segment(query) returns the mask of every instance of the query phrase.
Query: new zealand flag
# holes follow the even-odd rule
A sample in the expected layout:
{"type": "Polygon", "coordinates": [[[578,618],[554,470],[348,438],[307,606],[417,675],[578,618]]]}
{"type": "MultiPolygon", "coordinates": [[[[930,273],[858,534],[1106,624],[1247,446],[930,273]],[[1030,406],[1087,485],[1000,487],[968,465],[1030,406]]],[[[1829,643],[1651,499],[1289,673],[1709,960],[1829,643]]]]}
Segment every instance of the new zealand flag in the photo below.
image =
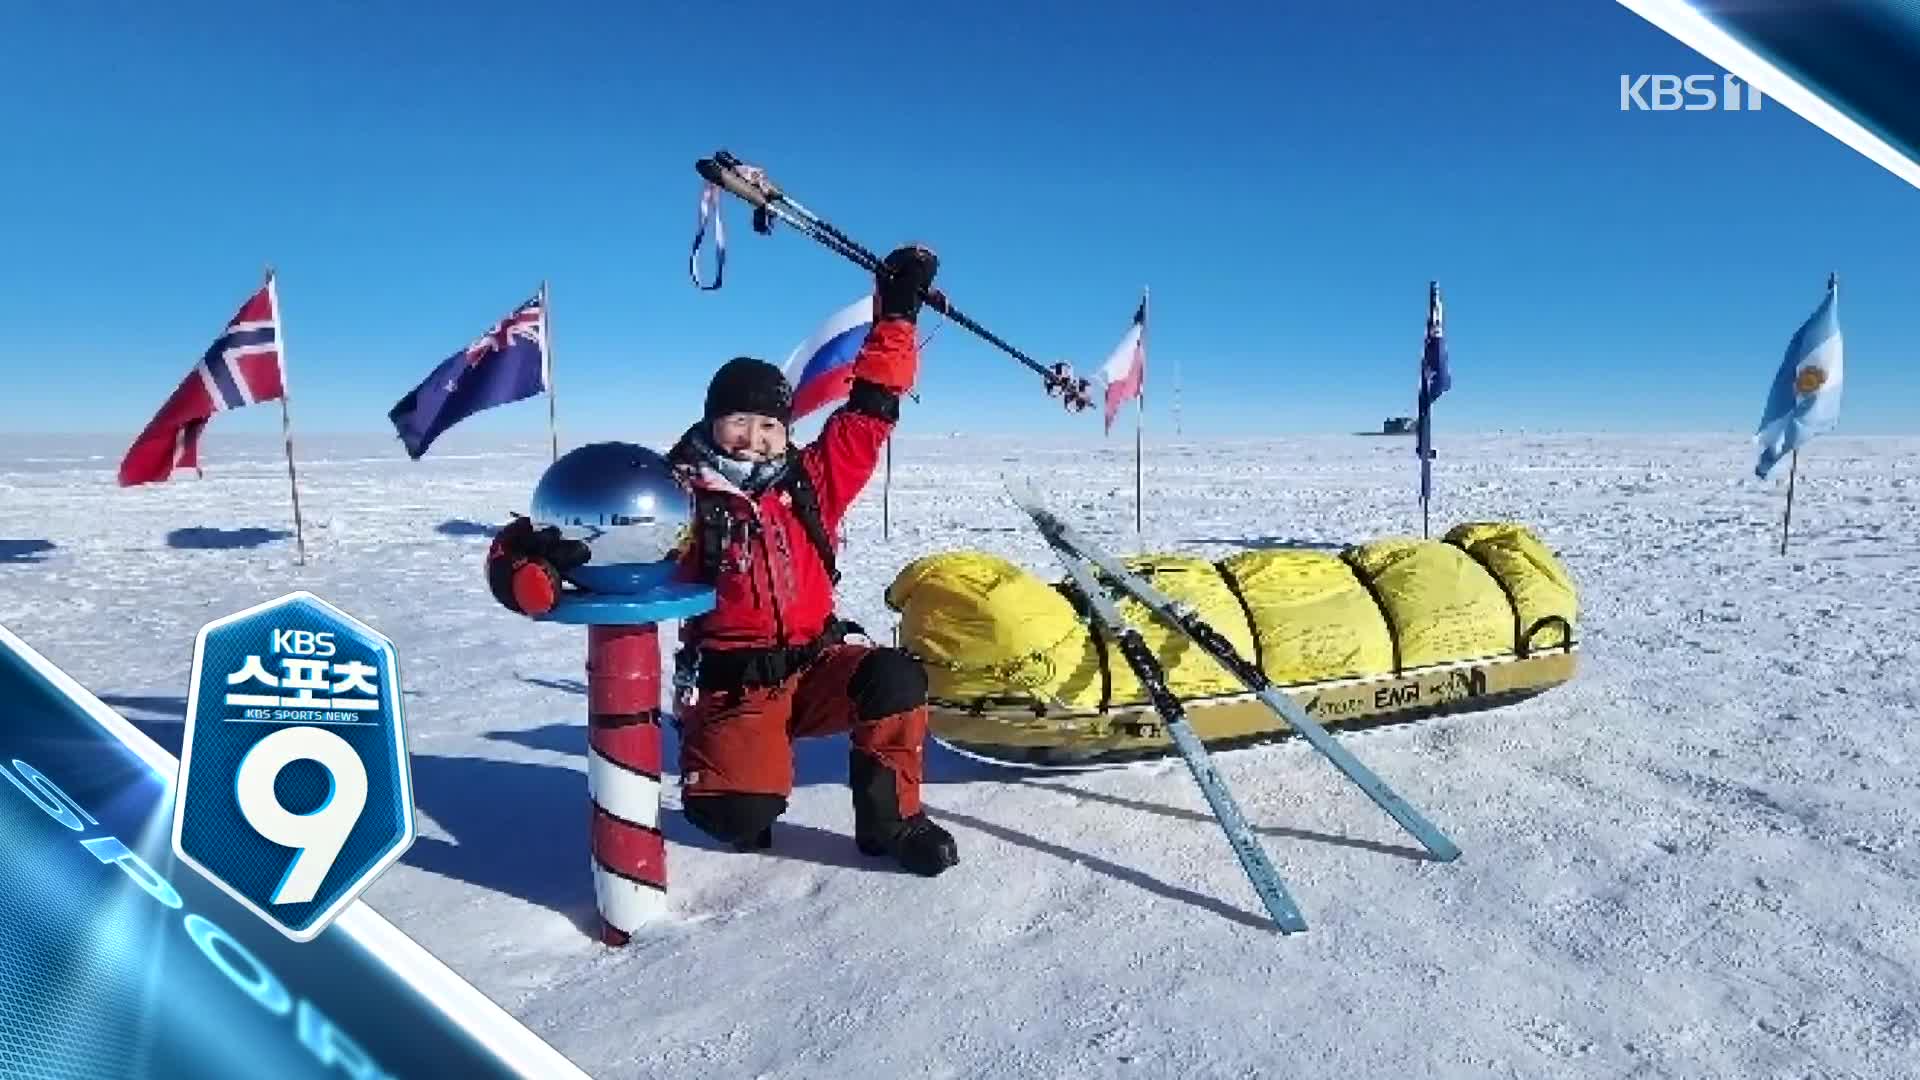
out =
{"type": "Polygon", "coordinates": [[[538,296],[521,306],[461,352],[449,357],[390,410],[389,416],[410,457],[418,460],[441,434],[460,421],[482,410],[537,395],[550,389],[543,297],[538,296]]]}

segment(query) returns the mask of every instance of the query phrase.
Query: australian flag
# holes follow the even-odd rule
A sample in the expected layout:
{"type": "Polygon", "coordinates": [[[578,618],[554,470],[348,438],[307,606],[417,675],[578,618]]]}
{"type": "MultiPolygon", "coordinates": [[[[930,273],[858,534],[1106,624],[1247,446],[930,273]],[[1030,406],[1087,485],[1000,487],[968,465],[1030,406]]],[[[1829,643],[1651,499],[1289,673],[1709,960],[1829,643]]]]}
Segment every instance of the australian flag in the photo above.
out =
{"type": "Polygon", "coordinates": [[[1431,426],[1431,408],[1436,399],[1452,386],[1444,336],[1442,304],[1436,282],[1430,283],[1429,310],[1425,340],[1420,366],[1416,451],[1421,463],[1421,498],[1424,503],[1431,498],[1431,461],[1434,456],[1431,426]]]}
{"type": "Polygon", "coordinates": [[[277,294],[271,277],[242,306],[133,443],[119,468],[118,482],[122,487],[169,480],[174,468],[198,468],[198,440],[206,424],[218,412],[283,398],[285,384],[277,317],[277,294]]]}
{"type": "Polygon", "coordinates": [[[417,461],[441,434],[458,422],[482,410],[535,396],[551,386],[543,295],[536,295],[460,352],[449,357],[390,410],[389,416],[410,457],[417,461]]]}

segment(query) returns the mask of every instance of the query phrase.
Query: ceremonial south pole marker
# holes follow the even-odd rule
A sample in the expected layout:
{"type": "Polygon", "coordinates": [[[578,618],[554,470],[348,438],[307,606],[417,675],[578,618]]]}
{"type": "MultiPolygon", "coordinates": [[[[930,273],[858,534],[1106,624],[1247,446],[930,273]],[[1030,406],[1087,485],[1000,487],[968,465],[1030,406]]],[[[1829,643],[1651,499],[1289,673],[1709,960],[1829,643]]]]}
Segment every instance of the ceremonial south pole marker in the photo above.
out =
{"type": "Polygon", "coordinates": [[[196,635],[171,842],[176,856],[295,942],[312,940],[410,846],[416,835],[397,656],[390,640],[314,594],[299,591],[208,623],[196,635]]]}
{"type": "Polygon", "coordinates": [[[591,558],[565,573],[570,584],[552,609],[535,620],[588,627],[587,791],[589,806],[589,863],[601,925],[600,940],[609,947],[625,947],[639,928],[667,913],[667,839],[662,829],[663,721],[659,622],[691,618],[714,610],[714,587],[679,580],[681,563],[692,540],[693,498],[665,456],[637,444],[602,442],[576,447],[545,470],[530,500],[529,515],[535,527],[587,546],[591,558]]]}
{"type": "MultiPolygon", "coordinates": [[[[661,822],[661,795],[663,767],[659,622],[690,617],[713,610],[714,589],[664,580],[671,563],[652,569],[656,581],[646,586],[646,572],[630,568],[624,573],[635,592],[596,595],[570,594],[540,620],[588,626],[588,792],[590,804],[590,862],[603,945],[623,947],[641,926],[667,913],[667,845],[661,822]]],[[[600,582],[620,584],[618,573],[608,573],[600,582]]]]}

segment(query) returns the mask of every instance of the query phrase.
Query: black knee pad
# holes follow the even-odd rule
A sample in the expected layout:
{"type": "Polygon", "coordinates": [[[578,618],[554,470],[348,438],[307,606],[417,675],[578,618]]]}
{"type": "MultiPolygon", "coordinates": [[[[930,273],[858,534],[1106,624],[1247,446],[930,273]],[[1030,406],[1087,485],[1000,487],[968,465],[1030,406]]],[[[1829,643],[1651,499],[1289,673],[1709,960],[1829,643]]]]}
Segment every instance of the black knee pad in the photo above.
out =
{"type": "Polygon", "coordinates": [[[924,668],[902,649],[874,648],[858,665],[848,684],[848,694],[855,704],[857,717],[864,722],[878,720],[925,704],[929,682],[924,668]]]}
{"type": "Polygon", "coordinates": [[[682,814],[689,822],[714,839],[737,845],[749,844],[769,827],[787,808],[787,799],[780,796],[744,793],[721,793],[700,795],[683,795],[682,814]]]}

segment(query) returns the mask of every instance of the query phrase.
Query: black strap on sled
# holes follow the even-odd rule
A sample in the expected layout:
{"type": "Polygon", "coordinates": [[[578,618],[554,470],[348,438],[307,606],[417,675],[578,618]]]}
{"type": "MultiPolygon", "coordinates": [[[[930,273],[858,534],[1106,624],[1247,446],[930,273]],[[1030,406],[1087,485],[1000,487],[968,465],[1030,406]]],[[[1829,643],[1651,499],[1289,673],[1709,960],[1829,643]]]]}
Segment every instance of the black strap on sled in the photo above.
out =
{"type": "Polygon", "coordinates": [[[1546,615],[1535,621],[1531,626],[1527,627],[1522,637],[1517,653],[1523,659],[1534,655],[1533,639],[1544,630],[1557,628],[1562,632],[1563,640],[1559,646],[1548,646],[1548,648],[1558,648],[1565,652],[1571,652],[1574,644],[1573,629],[1568,620],[1559,615],[1546,615]]]}
{"type": "Polygon", "coordinates": [[[1252,660],[1254,666],[1263,670],[1265,666],[1263,645],[1258,624],[1241,584],[1223,559],[1214,563],[1213,567],[1227,585],[1228,589],[1236,599],[1249,625],[1254,654],[1252,660]]]}
{"type": "Polygon", "coordinates": [[[1100,677],[1100,692],[1096,711],[1104,716],[1115,704],[1113,698],[1113,675],[1106,636],[1101,621],[1093,617],[1091,603],[1075,582],[1068,580],[1053,584],[1054,590],[1067,600],[1077,616],[1084,620],[1098,665],[1100,677]]]}
{"type": "Polygon", "coordinates": [[[1392,655],[1392,669],[1396,676],[1403,673],[1399,632],[1393,621],[1391,612],[1375,584],[1351,556],[1352,548],[1341,554],[1341,561],[1353,574],[1366,590],[1381,614],[1389,639],[1392,655]]]}
{"type": "Polygon", "coordinates": [[[1451,544],[1462,551],[1491,577],[1499,588],[1513,614],[1513,627],[1516,655],[1524,659],[1528,656],[1532,631],[1522,625],[1520,602],[1504,578],[1495,569],[1490,561],[1464,544],[1451,544]]]}

